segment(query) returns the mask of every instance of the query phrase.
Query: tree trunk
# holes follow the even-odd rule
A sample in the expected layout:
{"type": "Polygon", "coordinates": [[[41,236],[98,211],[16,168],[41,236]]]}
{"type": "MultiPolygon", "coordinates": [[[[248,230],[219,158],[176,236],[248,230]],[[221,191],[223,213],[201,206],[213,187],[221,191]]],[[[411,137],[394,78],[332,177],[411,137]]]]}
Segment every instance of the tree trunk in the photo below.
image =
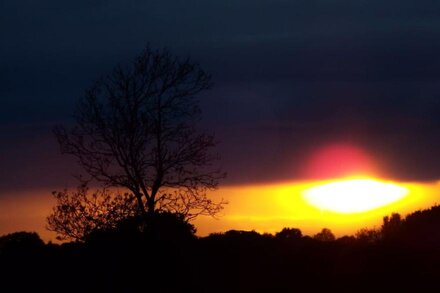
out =
{"type": "Polygon", "coordinates": [[[154,216],[155,210],[155,201],[153,197],[149,197],[151,198],[147,199],[148,215],[152,216],[153,214],[154,216]]]}
{"type": "Polygon", "coordinates": [[[146,215],[146,211],[143,203],[142,200],[141,194],[140,194],[137,192],[134,193],[137,200],[139,212],[142,217],[145,217],[146,215]]]}

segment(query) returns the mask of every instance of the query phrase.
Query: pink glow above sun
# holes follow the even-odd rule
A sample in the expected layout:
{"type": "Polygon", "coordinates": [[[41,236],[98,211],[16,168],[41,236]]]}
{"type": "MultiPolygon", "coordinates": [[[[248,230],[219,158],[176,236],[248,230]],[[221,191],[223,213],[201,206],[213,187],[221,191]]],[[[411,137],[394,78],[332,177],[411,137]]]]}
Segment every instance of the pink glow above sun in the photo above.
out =
{"type": "Polygon", "coordinates": [[[372,158],[364,151],[360,148],[351,144],[343,143],[337,143],[335,144],[330,144],[316,149],[306,161],[303,174],[306,178],[313,179],[318,179],[337,178],[349,176],[377,174],[372,158]]]}

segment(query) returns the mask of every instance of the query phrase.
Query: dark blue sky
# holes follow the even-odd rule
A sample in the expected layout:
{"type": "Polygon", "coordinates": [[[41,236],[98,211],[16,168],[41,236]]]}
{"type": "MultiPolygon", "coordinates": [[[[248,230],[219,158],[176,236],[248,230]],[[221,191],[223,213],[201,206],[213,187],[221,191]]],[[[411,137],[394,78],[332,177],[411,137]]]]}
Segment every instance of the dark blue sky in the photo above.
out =
{"type": "Polygon", "coordinates": [[[311,148],[337,141],[351,142],[364,148],[377,160],[389,177],[401,180],[440,180],[440,166],[437,160],[440,154],[440,6],[439,1],[309,0],[149,1],[144,0],[104,1],[0,0],[0,191],[39,187],[53,189],[70,183],[70,174],[78,172],[71,160],[61,157],[50,129],[56,124],[69,122],[75,102],[92,82],[118,64],[129,62],[148,43],[155,47],[168,47],[175,55],[190,56],[213,74],[215,86],[202,97],[205,127],[214,131],[222,142],[219,148],[230,183],[241,183],[293,179],[299,176],[298,167],[311,148]]]}

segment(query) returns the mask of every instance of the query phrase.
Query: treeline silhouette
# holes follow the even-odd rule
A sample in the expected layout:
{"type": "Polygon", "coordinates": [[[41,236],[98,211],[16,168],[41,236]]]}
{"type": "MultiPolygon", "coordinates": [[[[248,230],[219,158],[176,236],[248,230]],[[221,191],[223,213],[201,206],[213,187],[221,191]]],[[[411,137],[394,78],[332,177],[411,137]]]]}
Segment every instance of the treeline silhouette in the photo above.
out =
{"type": "Polygon", "coordinates": [[[116,229],[94,231],[82,242],[73,242],[60,244],[44,243],[36,233],[18,232],[0,237],[1,292],[20,292],[26,290],[38,292],[173,292],[294,292],[311,291],[343,292],[376,291],[380,292],[415,291],[420,292],[439,289],[440,263],[440,205],[429,209],[415,212],[403,219],[397,213],[384,218],[382,226],[376,229],[363,229],[353,236],[345,236],[336,239],[328,228],[313,236],[304,236],[300,230],[295,228],[286,228],[275,234],[260,234],[254,231],[230,231],[212,234],[206,237],[196,237],[194,227],[176,214],[163,213],[155,215],[140,232],[138,219],[134,218],[121,222],[116,229]]]}

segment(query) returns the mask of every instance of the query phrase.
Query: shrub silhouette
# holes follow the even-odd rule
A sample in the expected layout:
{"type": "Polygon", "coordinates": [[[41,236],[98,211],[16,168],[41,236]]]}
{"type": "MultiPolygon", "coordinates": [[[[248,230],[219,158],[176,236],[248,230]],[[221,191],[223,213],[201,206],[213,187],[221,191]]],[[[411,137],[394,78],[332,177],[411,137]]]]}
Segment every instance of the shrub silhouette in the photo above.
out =
{"type": "Polygon", "coordinates": [[[141,217],[131,217],[119,222],[115,228],[103,229],[98,229],[89,234],[85,239],[85,242],[89,244],[120,242],[128,243],[147,240],[156,243],[169,242],[167,243],[177,242],[175,243],[188,241],[194,239],[196,230],[194,226],[186,220],[184,215],[166,212],[159,213],[156,213],[145,219],[141,217]]]}
{"type": "Polygon", "coordinates": [[[195,237],[195,233],[196,231],[195,226],[190,223],[185,219],[185,215],[167,212],[161,212],[152,215],[147,218],[146,224],[144,228],[144,232],[147,237],[161,241],[184,241],[192,239],[195,237]]]}

